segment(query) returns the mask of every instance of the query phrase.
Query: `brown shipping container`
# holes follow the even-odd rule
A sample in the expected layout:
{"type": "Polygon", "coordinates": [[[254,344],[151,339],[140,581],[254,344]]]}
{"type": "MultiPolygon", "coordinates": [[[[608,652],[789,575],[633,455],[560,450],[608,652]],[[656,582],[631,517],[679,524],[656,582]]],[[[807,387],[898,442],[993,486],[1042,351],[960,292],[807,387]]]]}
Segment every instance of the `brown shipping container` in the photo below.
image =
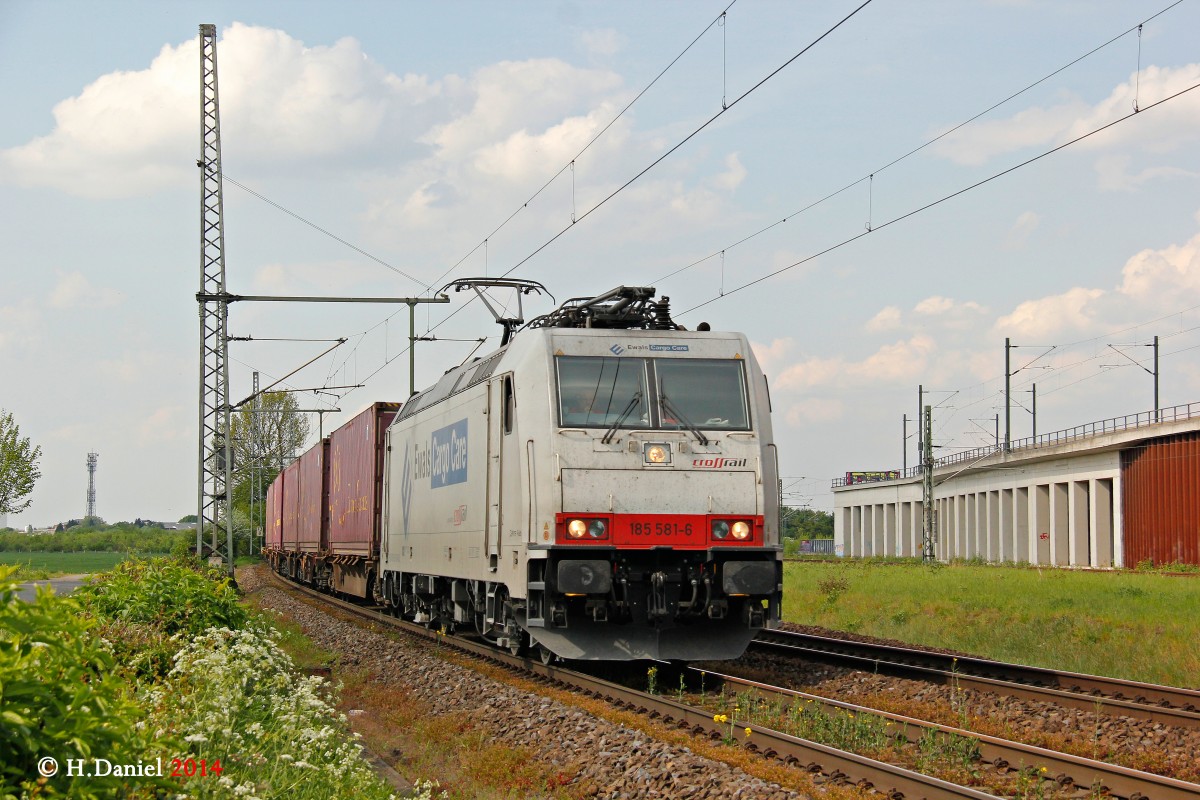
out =
{"type": "Polygon", "coordinates": [[[297,551],[298,535],[298,526],[300,515],[300,464],[298,460],[288,465],[283,471],[282,538],[282,549],[289,552],[297,551]]]}
{"type": "Polygon", "coordinates": [[[328,486],[328,454],[329,439],[325,438],[298,459],[299,469],[300,497],[298,506],[297,543],[301,552],[316,552],[328,549],[327,506],[324,499],[328,486]]]}
{"type": "Polygon", "coordinates": [[[329,454],[329,548],[334,554],[376,557],[379,552],[385,432],[399,409],[401,404],[379,402],[369,407],[331,434],[329,454]]]}
{"type": "Polygon", "coordinates": [[[265,546],[269,549],[280,549],[282,542],[282,505],[283,495],[282,474],[268,488],[266,499],[265,526],[265,546]]]}
{"type": "Polygon", "coordinates": [[[1181,563],[1200,564],[1200,431],[1158,438],[1122,452],[1122,481],[1125,566],[1132,567],[1143,561],[1152,560],[1157,564],[1181,563]]]}

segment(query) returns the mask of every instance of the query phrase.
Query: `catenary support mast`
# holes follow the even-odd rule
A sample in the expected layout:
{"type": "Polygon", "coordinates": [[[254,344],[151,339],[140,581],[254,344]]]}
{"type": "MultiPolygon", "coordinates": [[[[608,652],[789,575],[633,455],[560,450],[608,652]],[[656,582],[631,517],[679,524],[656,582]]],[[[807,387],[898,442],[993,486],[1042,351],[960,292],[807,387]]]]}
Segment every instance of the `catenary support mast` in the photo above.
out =
{"type": "Polygon", "coordinates": [[[216,25],[202,24],[199,29],[200,47],[200,105],[201,127],[200,156],[197,162],[201,174],[200,189],[200,290],[198,294],[200,323],[198,504],[196,538],[197,555],[202,555],[206,532],[211,537],[210,554],[222,557],[233,577],[233,546],[229,510],[228,488],[231,482],[230,411],[228,400],[228,307],[224,250],[223,199],[217,61],[216,25]]]}

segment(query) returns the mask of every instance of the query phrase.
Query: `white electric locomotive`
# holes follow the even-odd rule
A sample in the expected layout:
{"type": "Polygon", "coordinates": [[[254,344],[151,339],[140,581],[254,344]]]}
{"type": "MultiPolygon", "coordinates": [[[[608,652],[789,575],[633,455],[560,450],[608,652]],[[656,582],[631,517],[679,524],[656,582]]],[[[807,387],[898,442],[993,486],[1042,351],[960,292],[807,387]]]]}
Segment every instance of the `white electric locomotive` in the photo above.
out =
{"type": "Polygon", "coordinates": [[[449,371],[433,387],[410,398],[387,431],[378,596],[399,613],[434,626],[472,629],[517,653],[532,644],[544,659],[725,659],[739,657],[757,630],[780,619],[782,569],[778,533],[778,461],[772,440],[767,385],[744,334],[685,330],[671,321],[666,300],[655,302],[653,288],[622,287],[598,298],[572,300],[513,334],[510,319],[500,351],[449,371]]]}

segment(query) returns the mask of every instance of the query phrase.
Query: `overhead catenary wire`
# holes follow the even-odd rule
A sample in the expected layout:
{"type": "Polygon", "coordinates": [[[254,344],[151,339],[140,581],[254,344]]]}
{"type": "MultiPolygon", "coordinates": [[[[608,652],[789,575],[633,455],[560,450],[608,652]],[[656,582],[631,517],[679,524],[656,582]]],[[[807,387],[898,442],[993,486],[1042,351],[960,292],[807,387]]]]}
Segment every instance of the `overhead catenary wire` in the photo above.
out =
{"type": "MultiPolygon", "coordinates": [[[[498,277],[507,277],[556,241],[576,225],[598,210],[665,160],[718,119],[779,74],[798,59],[830,35],[870,4],[874,0],[866,0],[862,3],[721,109],[638,172],[540,245],[498,277]]],[[[473,302],[474,298],[451,312],[438,323],[428,328],[425,333],[429,333],[446,323],[473,302]]],[[[433,282],[438,283],[456,268],[457,264],[433,282]]],[[[466,256],[457,263],[465,261],[466,256]]],[[[478,249],[478,244],[472,252],[478,249]]]]}
{"type": "Polygon", "coordinates": [[[425,283],[419,279],[339,236],[269,198],[255,190],[231,177],[222,170],[221,175],[224,180],[291,217],[344,245],[356,252],[420,286],[424,287],[425,283]]]}
{"type": "Polygon", "coordinates": [[[902,162],[1033,89],[1116,42],[1135,31],[1139,32],[1139,49],[1142,26],[1181,4],[1184,0],[1176,0],[1164,8],[1111,38],[988,107],[899,156],[884,165],[799,209],[707,255],[655,279],[654,283],[660,282],[686,271],[713,258],[718,254],[733,249],[754,239],[785,223],[789,222],[864,182],[870,182],[869,204],[867,233],[872,231],[871,212],[873,205],[873,182],[876,175],[902,162]]]}
{"type": "MultiPolygon", "coordinates": [[[[713,115],[648,165],[595,204],[580,216],[575,222],[581,222],[645,175],[746,98],[757,90],[834,32],[874,0],[864,0],[864,2],[788,59],[783,63],[713,115]]],[[[565,227],[512,266],[503,276],[507,276],[543,251],[573,227],[574,223],[565,227]]]]}
{"type": "MultiPolygon", "coordinates": [[[[575,162],[582,156],[662,78],[683,56],[687,54],[714,25],[722,24],[728,11],[736,4],[737,0],[733,0],[685,47],[627,104],[605,125],[562,167],[547,180],[527,199],[512,212],[477,245],[428,285],[427,290],[431,290],[453,272],[482,246],[486,248],[488,240],[492,238],[504,228],[562,175],[568,168],[574,172],[575,162]]],[[[572,175],[572,198],[574,202],[574,175],[572,175]]],[[[573,207],[572,212],[572,223],[576,222],[573,207]]]]}
{"type": "Polygon", "coordinates": [[[811,255],[726,291],[724,295],[717,295],[682,312],[686,314],[789,271],[822,256],[846,246],[864,237],[911,218],[1067,148],[1143,113],[1180,97],[1200,87],[1200,83],[1196,83],[1159,100],[1137,112],[1131,112],[1070,140],[985,178],[891,219],[868,231],[864,231],[839,242],[811,255]]]}

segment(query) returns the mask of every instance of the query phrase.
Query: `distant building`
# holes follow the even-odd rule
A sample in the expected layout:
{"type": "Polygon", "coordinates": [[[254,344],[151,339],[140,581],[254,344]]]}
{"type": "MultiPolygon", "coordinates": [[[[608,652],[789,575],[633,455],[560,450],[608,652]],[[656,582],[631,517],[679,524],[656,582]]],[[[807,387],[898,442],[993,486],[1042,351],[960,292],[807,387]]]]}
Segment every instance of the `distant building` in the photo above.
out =
{"type": "MultiPolygon", "coordinates": [[[[1200,403],[1161,410],[1157,422],[1152,412],[1107,420],[1011,443],[1009,453],[993,446],[936,460],[933,475],[934,553],[937,560],[974,559],[1099,568],[1136,566],[1139,562],[1200,564],[1200,494],[1195,483],[1200,472],[1200,407],[1200,403]]],[[[915,467],[897,478],[863,483],[834,480],[836,551],[847,556],[921,556],[923,540],[922,473],[915,467]]]]}

